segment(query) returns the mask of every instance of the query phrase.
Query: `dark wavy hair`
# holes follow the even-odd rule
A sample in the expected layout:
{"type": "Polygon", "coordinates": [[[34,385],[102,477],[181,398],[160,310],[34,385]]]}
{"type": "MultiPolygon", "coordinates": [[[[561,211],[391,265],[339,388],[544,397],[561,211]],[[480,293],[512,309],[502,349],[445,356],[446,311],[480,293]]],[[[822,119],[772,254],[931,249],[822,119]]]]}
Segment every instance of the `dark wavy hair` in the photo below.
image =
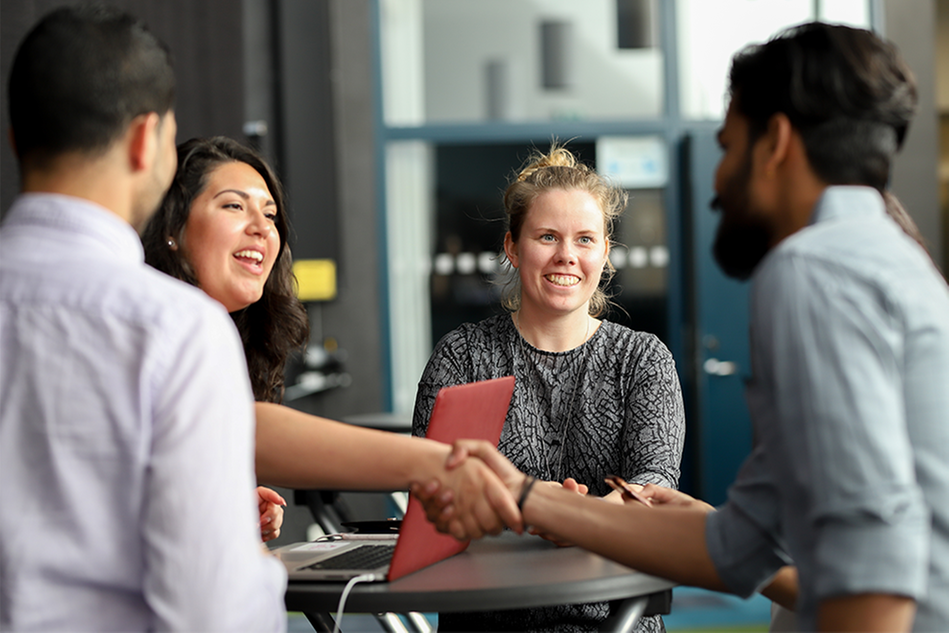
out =
{"type": "Polygon", "coordinates": [[[142,237],[147,263],[159,270],[195,286],[200,286],[190,264],[183,255],[184,236],[193,201],[207,186],[209,174],[220,165],[232,162],[242,162],[255,169],[264,180],[276,204],[277,212],[274,220],[280,239],[281,246],[260,300],[231,314],[241,336],[254,395],[257,401],[281,402],[284,390],[284,369],[288,356],[307,342],[309,327],[306,310],[295,294],[296,286],[288,240],[290,230],[282,185],[267,162],[258,153],[236,141],[225,137],[191,139],[178,146],[178,169],[174,180],[159,209],[147,224],[142,237]]]}
{"type": "Polygon", "coordinates": [[[801,135],[809,162],[817,175],[828,184],[855,184],[871,186],[883,193],[888,180],[892,158],[902,145],[917,105],[916,83],[912,73],[893,44],[866,30],[815,22],[788,28],[764,44],[750,45],[733,57],[729,78],[733,106],[749,121],[749,141],[753,143],[766,129],[769,120],[776,113],[784,113],[801,135]]]}

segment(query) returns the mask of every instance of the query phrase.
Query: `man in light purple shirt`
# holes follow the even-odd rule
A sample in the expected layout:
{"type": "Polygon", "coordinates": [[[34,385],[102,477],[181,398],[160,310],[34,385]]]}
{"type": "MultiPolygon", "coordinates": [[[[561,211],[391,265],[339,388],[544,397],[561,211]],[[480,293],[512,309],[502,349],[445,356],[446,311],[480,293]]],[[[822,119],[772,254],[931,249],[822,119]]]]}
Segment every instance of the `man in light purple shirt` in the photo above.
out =
{"type": "Polygon", "coordinates": [[[48,14],[22,42],[11,70],[9,88],[12,136],[21,171],[22,190],[0,231],[0,484],[4,489],[0,518],[0,630],[281,630],[284,626],[284,569],[261,548],[254,497],[252,395],[237,334],[225,310],[202,293],[146,266],[137,231],[158,205],[175,171],[174,77],[165,47],[134,18],[113,10],[69,7],[48,14]]]}

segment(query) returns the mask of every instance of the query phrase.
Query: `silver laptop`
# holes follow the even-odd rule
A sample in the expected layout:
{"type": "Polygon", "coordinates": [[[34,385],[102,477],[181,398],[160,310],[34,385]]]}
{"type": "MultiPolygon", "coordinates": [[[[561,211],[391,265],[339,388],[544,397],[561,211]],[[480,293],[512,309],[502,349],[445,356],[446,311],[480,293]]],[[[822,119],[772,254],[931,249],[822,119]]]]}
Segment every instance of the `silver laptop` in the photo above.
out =
{"type": "MultiPolygon", "coordinates": [[[[311,542],[295,543],[278,548],[272,551],[286,566],[290,580],[317,581],[346,581],[357,576],[366,575],[368,580],[393,580],[464,550],[468,543],[456,541],[453,537],[438,533],[427,520],[421,504],[414,497],[410,501],[398,534],[347,534],[311,542]]],[[[506,418],[514,387],[514,376],[442,388],[436,397],[426,437],[446,443],[462,438],[483,439],[497,445],[506,418]]]]}
{"type": "Polygon", "coordinates": [[[386,581],[397,540],[397,535],[392,535],[373,535],[369,538],[323,541],[290,544],[272,551],[286,566],[290,580],[331,581],[346,581],[357,576],[368,575],[367,581],[386,581]]]}

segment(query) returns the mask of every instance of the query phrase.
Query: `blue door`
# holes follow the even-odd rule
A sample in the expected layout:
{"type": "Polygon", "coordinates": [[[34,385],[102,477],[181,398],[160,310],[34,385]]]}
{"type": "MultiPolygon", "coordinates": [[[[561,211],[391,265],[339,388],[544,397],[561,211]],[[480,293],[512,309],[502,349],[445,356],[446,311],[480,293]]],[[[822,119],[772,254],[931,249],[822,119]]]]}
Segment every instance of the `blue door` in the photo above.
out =
{"type": "Polygon", "coordinates": [[[687,301],[692,331],[690,357],[691,369],[688,381],[692,386],[689,428],[697,494],[706,501],[716,506],[725,500],[727,488],[734,480],[741,464],[750,452],[752,444],[751,422],[744,398],[744,384],[750,373],[748,341],[748,285],[726,277],[719,269],[712,255],[712,247],[719,217],[709,206],[714,194],[714,174],[720,155],[714,130],[700,130],[689,133],[684,142],[685,192],[684,203],[686,252],[690,254],[687,270],[687,301]]]}

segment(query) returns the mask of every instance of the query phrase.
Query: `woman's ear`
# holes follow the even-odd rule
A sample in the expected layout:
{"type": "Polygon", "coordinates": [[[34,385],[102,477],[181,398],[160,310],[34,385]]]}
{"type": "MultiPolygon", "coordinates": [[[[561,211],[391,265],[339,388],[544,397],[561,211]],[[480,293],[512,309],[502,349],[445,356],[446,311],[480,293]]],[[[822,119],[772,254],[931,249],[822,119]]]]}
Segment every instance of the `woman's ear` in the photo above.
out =
{"type": "Polygon", "coordinates": [[[505,234],[504,241],[504,250],[507,257],[513,267],[518,268],[517,246],[513,239],[511,232],[509,231],[505,234]]]}

